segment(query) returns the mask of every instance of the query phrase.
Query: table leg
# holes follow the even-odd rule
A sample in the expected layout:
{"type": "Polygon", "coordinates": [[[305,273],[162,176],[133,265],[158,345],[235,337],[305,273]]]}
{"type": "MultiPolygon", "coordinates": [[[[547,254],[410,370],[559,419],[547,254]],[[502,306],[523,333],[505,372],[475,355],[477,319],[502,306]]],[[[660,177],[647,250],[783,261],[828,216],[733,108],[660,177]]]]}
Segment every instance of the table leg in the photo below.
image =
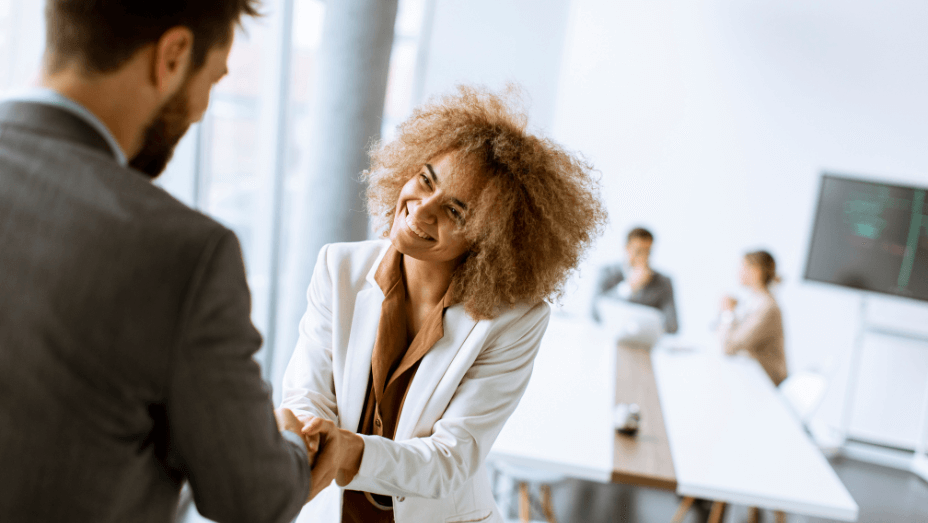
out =
{"type": "Polygon", "coordinates": [[[775,514],[775,522],[778,523],[786,523],[787,518],[786,517],[786,513],[782,511],[776,511],[775,514]]]}
{"type": "Polygon", "coordinates": [[[539,488],[541,489],[542,502],[542,506],[545,518],[548,523],[558,523],[554,513],[551,498],[550,485],[543,485],[539,488]]]}
{"type": "Polygon", "coordinates": [[[727,505],[723,502],[713,502],[708,521],[707,523],[721,523],[727,505]]]}
{"type": "Polygon", "coordinates": [[[530,511],[530,500],[529,487],[526,482],[520,482],[519,487],[519,497],[520,501],[519,506],[519,515],[521,523],[529,523],[531,518],[530,511]]]}
{"type": "Polygon", "coordinates": [[[677,511],[673,517],[670,523],[682,523],[684,517],[693,504],[695,500],[693,497],[684,497],[681,502],[679,506],[677,511]]]}
{"type": "Polygon", "coordinates": [[[759,517],[760,511],[758,507],[750,507],[749,512],[748,523],[759,523],[759,517]]]}

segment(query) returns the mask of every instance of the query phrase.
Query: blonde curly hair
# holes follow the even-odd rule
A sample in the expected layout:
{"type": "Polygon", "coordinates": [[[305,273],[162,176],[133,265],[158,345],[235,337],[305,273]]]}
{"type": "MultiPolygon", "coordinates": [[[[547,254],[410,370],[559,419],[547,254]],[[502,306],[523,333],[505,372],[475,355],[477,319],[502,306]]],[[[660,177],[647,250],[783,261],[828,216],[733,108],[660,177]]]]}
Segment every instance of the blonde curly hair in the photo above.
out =
{"type": "Polygon", "coordinates": [[[526,132],[527,119],[516,87],[497,94],[481,87],[459,86],[455,93],[431,101],[415,109],[411,117],[399,126],[396,138],[391,142],[374,144],[370,152],[371,168],[362,175],[368,181],[368,208],[387,238],[395,213],[397,201],[403,185],[429,161],[449,153],[470,173],[480,173],[483,182],[477,203],[469,214],[463,232],[473,247],[457,268],[451,282],[454,299],[463,303],[466,311],[477,320],[496,317],[503,307],[522,301],[536,303],[544,300],[555,301],[562,296],[564,284],[596,237],[601,233],[607,217],[599,195],[599,186],[588,163],[550,140],[526,132]]]}

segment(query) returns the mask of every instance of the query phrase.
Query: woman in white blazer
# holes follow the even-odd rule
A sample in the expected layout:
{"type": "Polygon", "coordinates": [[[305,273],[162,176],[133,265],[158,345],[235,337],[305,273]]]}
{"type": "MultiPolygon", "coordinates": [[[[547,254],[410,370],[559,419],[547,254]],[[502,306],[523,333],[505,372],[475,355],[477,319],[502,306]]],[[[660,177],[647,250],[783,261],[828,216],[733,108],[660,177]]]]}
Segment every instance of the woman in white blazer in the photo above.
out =
{"type": "Polygon", "coordinates": [[[551,142],[525,133],[525,115],[513,109],[511,97],[463,86],[457,92],[419,108],[399,129],[396,140],[373,149],[368,191],[369,211],[384,224],[384,240],[328,245],[321,250],[307,295],[309,307],[300,324],[300,338],[284,377],[282,407],[291,409],[304,423],[304,438],[322,438],[314,469],[311,499],[297,521],[332,523],[347,521],[446,522],[501,521],[483,463],[494,441],[525,390],[549,314],[547,300],[555,297],[606,219],[589,166],[551,142]]]}

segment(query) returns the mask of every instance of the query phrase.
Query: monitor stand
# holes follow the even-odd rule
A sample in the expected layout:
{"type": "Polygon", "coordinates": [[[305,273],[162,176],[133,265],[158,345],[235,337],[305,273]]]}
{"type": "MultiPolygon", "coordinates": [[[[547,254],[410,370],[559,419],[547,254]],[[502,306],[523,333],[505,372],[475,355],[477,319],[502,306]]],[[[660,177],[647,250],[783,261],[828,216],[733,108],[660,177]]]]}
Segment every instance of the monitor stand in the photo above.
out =
{"type": "Polygon", "coordinates": [[[861,298],[859,313],[858,331],[851,350],[845,395],[838,431],[818,430],[810,431],[819,446],[824,449],[834,449],[833,454],[839,454],[896,468],[909,470],[928,483],[928,455],[926,455],[926,439],[928,435],[928,375],[925,380],[924,398],[922,402],[919,428],[914,451],[912,457],[900,458],[900,452],[881,452],[878,445],[849,439],[849,433],[852,420],[864,340],[869,333],[901,339],[918,341],[928,345],[928,335],[889,328],[871,323],[868,319],[868,297],[865,293],[861,298]],[[860,450],[860,446],[869,446],[873,448],[860,450]]]}

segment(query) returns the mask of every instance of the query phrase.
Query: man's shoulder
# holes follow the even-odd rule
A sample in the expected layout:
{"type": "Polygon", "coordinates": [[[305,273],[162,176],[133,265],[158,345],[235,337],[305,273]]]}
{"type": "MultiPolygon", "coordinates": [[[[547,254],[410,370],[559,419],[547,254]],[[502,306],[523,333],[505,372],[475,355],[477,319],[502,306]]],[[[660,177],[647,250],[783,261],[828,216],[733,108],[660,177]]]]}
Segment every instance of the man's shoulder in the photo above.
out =
{"type": "Polygon", "coordinates": [[[657,283],[663,287],[672,287],[672,281],[670,277],[663,273],[656,270],[652,269],[653,275],[653,281],[657,283]]]}
{"type": "Polygon", "coordinates": [[[52,137],[47,138],[26,133],[7,133],[0,142],[0,157],[6,168],[0,175],[0,192],[0,201],[8,200],[22,209],[13,215],[26,218],[39,215],[51,226],[62,230],[75,228],[74,224],[80,222],[77,234],[92,234],[96,243],[117,242],[130,247],[142,257],[176,256],[179,248],[195,259],[210,239],[228,233],[228,229],[215,220],[181,202],[140,172],[120,165],[110,155],[95,149],[52,137]],[[34,206],[30,211],[25,205],[34,206]]]}
{"type": "Polygon", "coordinates": [[[624,279],[623,263],[619,262],[611,262],[606,264],[600,265],[599,274],[601,280],[606,279],[624,279]]]}

